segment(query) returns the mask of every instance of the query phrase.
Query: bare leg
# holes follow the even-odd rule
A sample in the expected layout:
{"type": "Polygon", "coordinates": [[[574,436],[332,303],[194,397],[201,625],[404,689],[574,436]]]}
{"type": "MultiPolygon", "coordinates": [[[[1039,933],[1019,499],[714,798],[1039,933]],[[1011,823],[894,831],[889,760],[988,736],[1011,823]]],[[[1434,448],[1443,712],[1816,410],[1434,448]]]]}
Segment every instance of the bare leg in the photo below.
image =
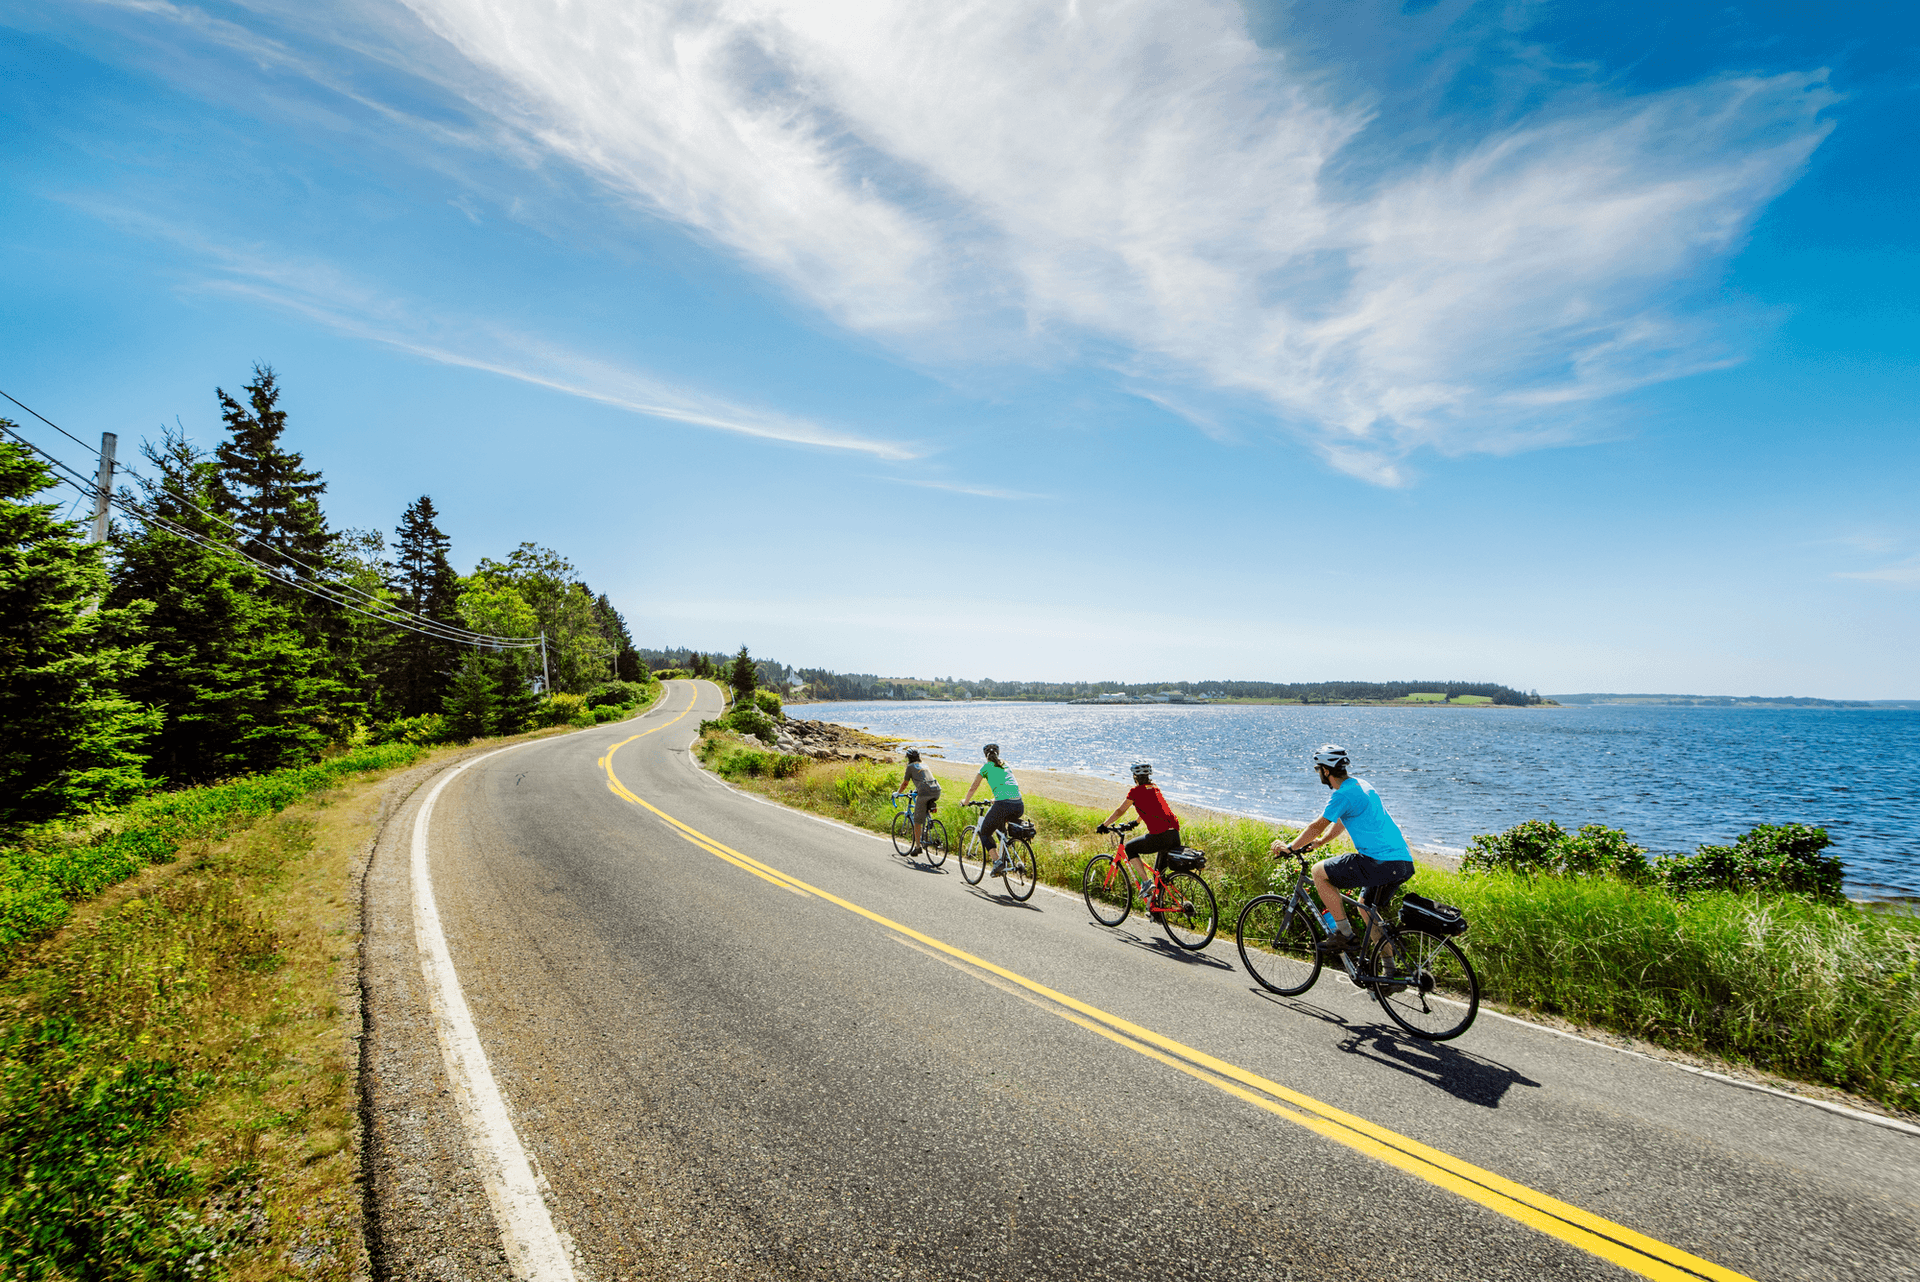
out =
{"type": "Polygon", "coordinates": [[[1312,875],[1315,889],[1324,907],[1333,917],[1337,925],[1346,925],[1347,920],[1342,901],[1338,891],[1328,879],[1325,870],[1325,860],[1312,866],[1312,875]]]}

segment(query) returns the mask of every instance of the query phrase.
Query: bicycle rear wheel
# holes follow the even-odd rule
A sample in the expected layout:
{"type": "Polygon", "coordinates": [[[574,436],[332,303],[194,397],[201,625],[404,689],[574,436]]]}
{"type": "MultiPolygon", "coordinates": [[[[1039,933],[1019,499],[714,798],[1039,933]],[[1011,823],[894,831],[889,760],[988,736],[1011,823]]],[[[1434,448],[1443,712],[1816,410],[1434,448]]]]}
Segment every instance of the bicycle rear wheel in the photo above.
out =
{"type": "Polygon", "coordinates": [[[984,877],[988,863],[986,851],[980,840],[977,826],[970,826],[963,831],[958,855],[960,868],[963,877],[968,884],[978,884],[984,877]]]}
{"type": "Polygon", "coordinates": [[[1102,855],[1092,858],[1085,867],[1082,880],[1083,899],[1095,921],[1104,926],[1117,927],[1125,921],[1131,909],[1133,898],[1133,885],[1125,867],[1116,863],[1112,855],[1102,855]]]}
{"type": "Polygon", "coordinates": [[[1429,1041],[1451,1040],[1468,1030],[1477,1015],[1479,992],[1477,976],[1464,954],[1451,939],[1418,930],[1400,929],[1387,936],[1368,953],[1367,972],[1374,977],[1373,991],[1388,1015],[1412,1036],[1429,1041]]]}
{"type": "Polygon", "coordinates": [[[1323,960],[1316,947],[1321,932],[1313,908],[1305,902],[1296,903],[1291,895],[1265,894],[1246,903],[1236,924],[1236,945],[1242,964],[1260,986],[1278,995],[1295,996],[1311,988],[1321,972],[1323,960]]]}
{"type": "Polygon", "coordinates": [[[923,829],[923,857],[931,867],[939,867],[943,865],[947,857],[949,849],[949,840],[947,831],[942,821],[930,818],[923,829]]]}
{"type": "Polygon", "coordinates": [[[1217,930],[1217,906],[1211,887],[1195,872],[1175,872],[1165,876],[1161,902],[1168,910],[1157,914],[1163,930],[1176,946],[1189,951],[1201,951],[1213,940],[1217,930]]]}
{"type": "Polygon", "coordinates": [[[1037,864],[1030,844],[1025,839],[1008,839],[1004,844],[1006,866],[1002,876],[1007,891],[1015,900],[1025,902],[1033,896],[1037,881],[1037,864]]]}
{"type": "Polygon", "coordinates": [[[896,854],[904,856],[912,849],[912,825],[910,816],[904,812],[895,815],[891,827],[891,836],[896,854]]]}

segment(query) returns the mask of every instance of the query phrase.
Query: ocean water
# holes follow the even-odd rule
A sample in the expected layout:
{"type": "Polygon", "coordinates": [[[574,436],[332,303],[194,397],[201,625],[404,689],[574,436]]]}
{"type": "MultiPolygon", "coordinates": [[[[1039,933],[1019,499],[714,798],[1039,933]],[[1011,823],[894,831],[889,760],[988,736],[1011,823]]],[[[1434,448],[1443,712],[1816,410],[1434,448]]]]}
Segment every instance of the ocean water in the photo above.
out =
{"type": "Polygon", "coordinates": [[[1315,746],[1327,741],[1344,745],[1415,846],[1460,849],[1475,836],[1533,818],[1620,828],[1655,855],[1729,841],[1757,822],[1824,825],[1846,867],[1848,892],[1858,898],[1920,898],[1920,710],[1612,707],[1505,708],[1258,705],[1090,705],[876,701],[802,705],[792,715],[838,722],[932,744],[950,758],[977,759],[983,743],[997,741],[1008,764],[1123,779],[1132,760],[1149,759],[1168,795],[1214,808],[1288,821],[1317,815],[1326,795],[1305,765],[1315,746]]]}

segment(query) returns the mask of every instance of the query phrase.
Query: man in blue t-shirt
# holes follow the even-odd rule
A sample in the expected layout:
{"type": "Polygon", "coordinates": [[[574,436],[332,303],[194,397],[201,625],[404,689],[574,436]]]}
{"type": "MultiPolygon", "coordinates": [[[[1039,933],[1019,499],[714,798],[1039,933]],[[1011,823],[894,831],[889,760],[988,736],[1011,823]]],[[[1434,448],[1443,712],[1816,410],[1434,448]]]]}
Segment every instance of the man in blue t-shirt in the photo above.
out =
{"type": "Polygon", "coordinates": [[[1385,901],[1396,887],[1413,876],[1412,854],[1397,824],[1390,818],[1374,789],[1364,781],[1349,777],[1350,758],[1342,746],[1327,744],[1314,755],[1313,766],[1322,784],[1334,790],[1321,818],[1314,821],[1291,842],[1275,841],[1270,850],[1275,855],[1302,853],[1331,844],[1343,834],[1351,838],[1356,852],[1321,861],[1311,868],[1316,891],[1337,926],[1318,947],[1325,954],[1358,948],[1359,943],[1336,889],[1366,888],[1361,901],[1371,909],[1385,901]]]}

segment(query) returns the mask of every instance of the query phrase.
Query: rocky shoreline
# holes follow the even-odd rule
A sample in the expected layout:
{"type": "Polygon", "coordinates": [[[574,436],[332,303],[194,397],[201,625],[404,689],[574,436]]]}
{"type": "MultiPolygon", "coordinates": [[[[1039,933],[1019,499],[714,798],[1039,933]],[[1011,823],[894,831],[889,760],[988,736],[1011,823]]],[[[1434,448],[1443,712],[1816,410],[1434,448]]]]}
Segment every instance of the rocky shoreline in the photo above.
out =
{"type": "Polygon", "coordinates": [[[776,723],[774,748],[785,754],[805,756],[817,761],[862,761],[886,764],[898,762],[901,758],[895,746],[902,741],[839,724],[789,717],[776,723]]]}

